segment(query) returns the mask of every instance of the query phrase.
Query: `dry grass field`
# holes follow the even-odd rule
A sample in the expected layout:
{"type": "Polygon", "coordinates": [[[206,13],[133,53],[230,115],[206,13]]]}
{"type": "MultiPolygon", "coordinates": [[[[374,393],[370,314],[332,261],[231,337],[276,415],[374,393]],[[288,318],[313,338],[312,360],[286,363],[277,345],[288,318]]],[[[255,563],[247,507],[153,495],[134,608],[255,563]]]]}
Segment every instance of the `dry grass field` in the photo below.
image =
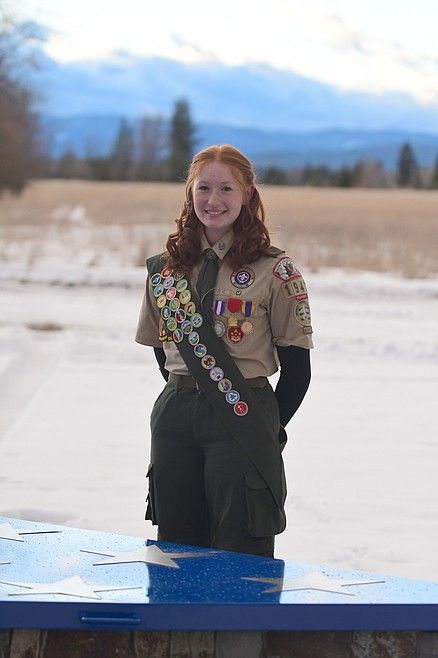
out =
{"type": "MultiPolygon", "coordinates": [[[[315,270],[327,266],[392,272],[407,277],[429,277],[438,274],[438,191],[297,188],[264,186],[262,190],[273,242],[285,248],[300,266],[315,270]]],[[[145,257],[161,249],[181,206],[184,188],[181,184],[147,183],[103,183],[84,181],[44,181],[32,182],[21,197],[3,196],[0,200],[0,261],[24,260],[29,266],[41,259],[63,258],[70,262],[97,265],[108,263],[127,265],[143,265],[145,257]]]]}

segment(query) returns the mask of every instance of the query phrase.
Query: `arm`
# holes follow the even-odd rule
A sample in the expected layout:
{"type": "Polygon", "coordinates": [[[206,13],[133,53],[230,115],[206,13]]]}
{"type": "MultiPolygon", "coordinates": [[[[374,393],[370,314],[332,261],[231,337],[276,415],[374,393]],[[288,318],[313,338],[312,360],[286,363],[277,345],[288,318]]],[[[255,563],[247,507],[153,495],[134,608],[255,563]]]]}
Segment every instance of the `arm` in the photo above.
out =
{"type": "Polygon", "coordinates": [[[162,347],[156,348],[158,347],[154,347],[154,352],[159,368],[160,371],[164,379],[167,381],[169,376],[169,372],[166,370],[165,365],[166,358],[164,350],[162,347]]]}
{"type": "Polygon", "coordinates": [[[277,346],[277,351],[280,364],[280,376],[275,391],[275,395],[277,399],[279,407],[281,425],[285,427],[299,407],[309,386],[311,375],[310,358],[309,349],[291,345],[286,347],[277,346]]]}

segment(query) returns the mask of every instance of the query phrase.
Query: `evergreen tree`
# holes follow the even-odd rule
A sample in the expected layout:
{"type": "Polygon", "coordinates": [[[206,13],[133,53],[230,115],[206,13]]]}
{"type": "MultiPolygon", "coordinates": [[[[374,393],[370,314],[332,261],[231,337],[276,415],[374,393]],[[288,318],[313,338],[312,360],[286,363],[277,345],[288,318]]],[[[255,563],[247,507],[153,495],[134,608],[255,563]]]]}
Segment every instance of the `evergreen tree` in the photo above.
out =
{"type": "Polygon", "coordinates": [[[287,179],[286,172],[282,169],[276,166],[271,166],[266,168],[262,175],[262,183],[270,185],[287,185],[287,179]]]}
{"type": "Polygon", "coordinates": [[[131,180],[132,174],[134,155],[134,140],[133,131],[127,120],[123,118],[120,122],[118,133],[115,139],[111,155],[111,166],[110,164],[111,178],[114,180],[131,180]]]}
{"type": "Polygon", "coordinates": [[[193,154],[196,141],[195,138],[195,127],[192,121],[189,104],[185,99],[180,99],[175,104],[171,122],[169,139],[170,141],[170,154],[168,162],[168,174],[169,180],[176,181],[181,181],[185,178],[189,164],[193,154]]]}
{"type": "Polygon", "coordinates": [[[404,143],[401,147],[398,160],[397,179],[398,185],[402,187],[420,187],[421,185],[420,175],[418,165],[412,148],[409,143],[404,143]]]}
{"type": "Polygon", "coordinates": [[[433,189],[438,189],[438,154],[435,161],[435,163],[434,168],[433,168],[429,186],[433,189]]]}

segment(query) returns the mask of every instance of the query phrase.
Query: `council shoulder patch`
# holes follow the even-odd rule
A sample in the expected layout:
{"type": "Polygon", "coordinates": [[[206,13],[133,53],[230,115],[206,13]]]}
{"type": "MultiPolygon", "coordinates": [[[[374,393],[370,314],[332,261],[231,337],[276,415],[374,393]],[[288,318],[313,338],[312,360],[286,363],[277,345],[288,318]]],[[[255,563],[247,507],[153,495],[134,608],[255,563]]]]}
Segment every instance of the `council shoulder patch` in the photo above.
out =
{"type": "Polygon", "coordinates": [[[298,272],[294,265],[292,261],[289,257],[283,257],[276,263],[273,269],[273,275],[283,281],[290,281],[293,277],[298,272]]]}

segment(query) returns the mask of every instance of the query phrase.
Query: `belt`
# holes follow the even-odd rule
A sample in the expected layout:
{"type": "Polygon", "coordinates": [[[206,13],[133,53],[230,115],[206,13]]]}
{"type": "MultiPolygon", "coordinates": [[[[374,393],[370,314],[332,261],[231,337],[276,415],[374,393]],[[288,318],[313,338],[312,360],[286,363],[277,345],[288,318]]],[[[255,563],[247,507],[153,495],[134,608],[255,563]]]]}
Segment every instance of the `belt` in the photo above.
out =
{"type": "MultiPolygon", "coordinates": [[[[196,381],[192,376],[187,375],[178,375],[173,373],[169,373],[168,383],[175,384],[178,388],[185,387],[199,389],[198,383],[196,381]]],[[[245,379],[248,385],[253,388],[263,388],[267,385],[268,381],[267,377],[260,376],[255,378],[245,379]]]]}

